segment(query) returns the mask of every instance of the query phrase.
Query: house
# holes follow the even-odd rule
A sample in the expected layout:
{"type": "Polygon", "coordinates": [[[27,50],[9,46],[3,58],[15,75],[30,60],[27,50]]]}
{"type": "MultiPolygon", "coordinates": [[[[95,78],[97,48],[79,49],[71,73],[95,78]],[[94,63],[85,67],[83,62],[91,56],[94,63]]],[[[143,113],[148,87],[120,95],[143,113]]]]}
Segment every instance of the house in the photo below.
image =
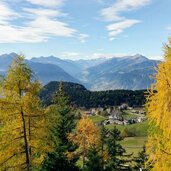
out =
{"type": "Polygon", "coordinates": [[[145,114],[145,112],[142,108],[140,111],[139,109],[139,114],[143,114],[141,115],[145,114]]]}
{"type": "Polygon", "coordinates": [[[126,110],[128,108],[128,104],[124,104],[126,103],[123,104],[117,108],[120,110],[126,110]]]}
{"type": "Polygon", "coordinates": [[[111,114],[113,110],[113,107],[110,107],[106,109],[106,112],[109,114],[111,114]]]}
{"type": "Polygon", "coordinates": [[[105,111],[104,110],[102,107],[98,107],[97,110],[101,112],[105,111]]]}
{"type": "Polygon", "coordinates": [[[109,125],[110,124],[110,120],[105,120],[103,123],[103,125],[109,125]]]}
{"type": "Polygon", "coordinates": [[[130,111],[134,114],[136,114],[140,113],[136,110],[134,109],[130,111]]]}
{"type": "Polygon", "coordinates": [[[133,124],[137,123],[137,119],[135,118],[131,119],[129,119],[128,122],[128,124],[133,124]]]}
{"type": "Polygon", "coordinates": [[[118,120],[123,120],[122,113],[120,110],[116,109],[115,110],[114,109],[109,117],[109,119],[118,120]]]}
{"type": "Polygon", "coordinates": [[[127,109],[129,110],[133,110],[133,107],[129,107],[128,105],[127,109]]]}
{"type": "Polygon", "coordinates": [[[139,114],[144,115],[145,113],[145,112],[144,108],[134,108],[134,109],[130,111],[134,114],[139,114]]]}
{"type": "Polygon", "coordinates": [[[83,114],[88,116],[92,116],[92,114],[91,110],[87,110],[83,112],[83,114]]]}
{"type": "Polygon", "coordinates": [[[138,123],[140,123],[144,121],[145,119],[145,117],[138,117],[137,120],[138,123]]]}
{"type": "Polygon", "coordinates": [[[112,124],[123,125],[123,121],[115,120],[111,119],[113,120],[109,120],[110,124],[112,124]]]}
{"type": "Polygon", "coordinates": [[[123,125],[128,125],[129,124],[127,120],[124,120],[123,123],[123,125]]]}
{"type": "Polygon", "coordinates": [[[121,125],[123,125],[123,121],[115,120],[114,119],[114,124],[121,125]]]}
{"type": "Polygon", "coordinates": [[[97,113],[95,108],[92,108],[91,111],[92,115],[95,115],[97,113]]]}

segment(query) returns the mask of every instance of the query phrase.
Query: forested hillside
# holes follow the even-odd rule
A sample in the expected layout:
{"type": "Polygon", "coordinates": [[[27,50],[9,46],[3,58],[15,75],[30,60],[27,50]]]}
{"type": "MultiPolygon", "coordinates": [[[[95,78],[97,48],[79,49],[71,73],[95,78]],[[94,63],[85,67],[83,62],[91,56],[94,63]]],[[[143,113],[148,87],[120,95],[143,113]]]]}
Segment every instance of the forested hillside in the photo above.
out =
{"type": "MultiPolygon", "coordinates": [[[[93,107],[97,107],[112,106],[121,105],[122,103],[126,103],[130,106],[140,106],[144,105],[145,101],[145,96],[146,90],[135,90],[137,91],[129,90],[119,90],[99,91],[91,91],[87,90],[84,86],[79,84],[68,82],[64,82],[64,87],[65,91],[68,95],[70,98],[71,102],[81,107],[86,107],[88,108],[93,107]]],[[[40,93],[40,96],[42,100],[44,105],[48,105],[52,104],[52,99],[55,92],[55,91],[59,89],[59,86],[60,82],[54,81],[44,86],[40,93]]]]}

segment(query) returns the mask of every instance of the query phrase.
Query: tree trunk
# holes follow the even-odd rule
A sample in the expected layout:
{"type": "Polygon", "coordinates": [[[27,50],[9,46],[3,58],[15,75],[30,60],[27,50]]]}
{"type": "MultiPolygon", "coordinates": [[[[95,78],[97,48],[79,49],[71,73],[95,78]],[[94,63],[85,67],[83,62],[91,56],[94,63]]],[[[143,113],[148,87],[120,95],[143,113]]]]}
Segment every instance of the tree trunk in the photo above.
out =
{"type": "MultiPolygon", "coordinates": [[[[29,141],[31,141],[31,120],[29,115],[29,141]]],[[[29,154],[31,157],[31,147],[29,147],[29,154]]]]}
{"type": "Polygon", "coordinates": [[[84,136],[83,143],[83,169],[84,171],[85,163],[85,152],[86,154],[85,149],[86,151],[85,146],[85,138],[84,136]]]}
{"type": "Polygon", "coordinates": [[[22,106],[21,109],[21,113],[23,125],[24,139],[25,146],[24,144],[25,148],[26,162],[26,167],[27,171],[31,170],[30,169],[30,164],[29,151],[27,138],[26,125],[23,111],[22,106]]]}
{"type": "Polygon", "coordinates": [[[101,150],[102,162],[102,169],[104,169],[104,155],[103,157],[104,153],[104,145],[102,141],[101,150]]]}
{"type": "MultiPolygon", "coordinates": [[[[27,138],[27,134],[26,125],[24,114],[22,106],[21,105],[20,109],[22,121],[23,127],[24,141],[25,154],[26,158],[26,170],[29,171],[30,169],[30,163],[29,150],[27,138]]],[[[22,89],[20,87],[20,80],[18,85],[19,91],[20,99],[22,99],[22,89]]]]}

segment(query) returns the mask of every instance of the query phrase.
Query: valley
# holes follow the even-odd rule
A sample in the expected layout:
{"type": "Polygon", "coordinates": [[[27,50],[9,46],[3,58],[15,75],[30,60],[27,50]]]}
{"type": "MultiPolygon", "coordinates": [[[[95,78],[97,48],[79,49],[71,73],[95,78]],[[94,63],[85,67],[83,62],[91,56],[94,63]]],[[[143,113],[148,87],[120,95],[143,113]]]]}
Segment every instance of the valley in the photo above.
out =
{"type": "MultiPolygon", "coordinates": [[[[31,68],[32,68],[34,72],[37,76],[36,78],[40,80],[44,85],[52,81],[64,81],[77,83],[81,83],[87,88],[94,91],[110,90],[123,89],[134,90],[138,90],[150,88],[150,85],[155,82],[151,77],[155,72],[155,67],[161,62],[156,60],[151,60],[144,56],[139,54],[132,56],[119,57],[107,58],[101,58],[89,60],[73,60],[61,59],[57,57],[52,56],[46,57],[34,57],[31,59],[26,61],[31,68]]],[[[12,60],[18,55],[14,53],[9,54],[5,54],[0,56],[0,70],[1,74],[5,75],[12,60]]]]}

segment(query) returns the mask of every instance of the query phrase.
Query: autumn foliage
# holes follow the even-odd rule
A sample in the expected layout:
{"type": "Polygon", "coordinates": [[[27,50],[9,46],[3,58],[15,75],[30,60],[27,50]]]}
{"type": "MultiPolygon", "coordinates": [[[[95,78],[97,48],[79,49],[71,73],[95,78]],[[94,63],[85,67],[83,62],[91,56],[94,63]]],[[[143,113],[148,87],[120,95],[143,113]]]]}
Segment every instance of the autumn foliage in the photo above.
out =
{"type": "Polygon", "coordinates": [[[45,156],[45,152],[49,149],[46,145],[47,139],[46,124],[44,112],[43,108],[41,107],[41,103],[39,98],[38,93],[41,87],[40,83],[33,80],[33,73],[29,68],[24,62],[23,56],[18,56],[14,61],[10,68],[6,77],[3,81],[0,87],[0,123],[1,121],[0,130],[0,170],[15,170],[21,171],[35,169],[41,164],[45,156]]]}
{"type": "Polygon", "coordinates": [[[85,158],[89,149],[93,146],[94,146],[98,145],[99,141],[99,130],[94,124],[90,118],[85,117],[81,119],[80,119],[78,123],[77,124],[75,133],[73,133],[69,134],[69,137],[68,137],[71,141],[79,146],[79,150],[83,158],[83,168],[85,163],[85,158]]]}
{"type": "Polygon", "coordinates": [[[157,69],[156,79],[156,83],[152,86],[148,100],[147,105],[149,122],[150,126],[148,141],[147,146],[147,151],[150,157],[149,159],[149,163],[154,166],[153,167],[152,171],[167,171],[171,170],[171,38],[168,43],[165,47],[164,52],[165,52],[164,57],[164,62],[160,63],[157,69]]]}

